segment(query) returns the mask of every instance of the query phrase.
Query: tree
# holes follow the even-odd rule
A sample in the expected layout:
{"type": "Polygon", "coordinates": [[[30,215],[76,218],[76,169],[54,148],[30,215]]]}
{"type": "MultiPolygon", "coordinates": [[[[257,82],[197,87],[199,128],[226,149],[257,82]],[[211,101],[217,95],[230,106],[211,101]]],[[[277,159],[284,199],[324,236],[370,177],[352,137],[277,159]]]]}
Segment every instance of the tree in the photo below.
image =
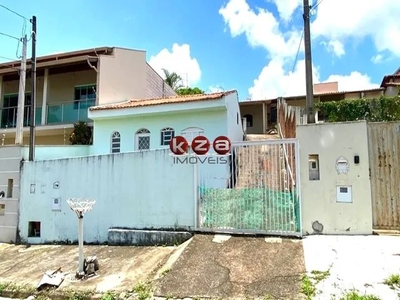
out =
{"type": "Polygon", "coordinates": [[[74,126],[74,130],[71,134],[69,139],[71,145],[89,145],[91,144],[92,136],[92,128],[87,125],[86,123],[81,121],[81,122],[76,123],[74,126]]]}
{"type": "Polygon", "coordinates": [[[175,92],[180,95],[189,95],[202,94],[206,93],[204,91],[197,87],[192,88],[190,87],[182,87],[175,92]]]}
{"type": "Polygon", "coordinates": [[[182,82],[182,78],[175,72],[170,73],[168,70],[164,69],[162,69],[164,73],[165,77],[164,81],[176,92],[181,88],[183,87],[182,82]]]}

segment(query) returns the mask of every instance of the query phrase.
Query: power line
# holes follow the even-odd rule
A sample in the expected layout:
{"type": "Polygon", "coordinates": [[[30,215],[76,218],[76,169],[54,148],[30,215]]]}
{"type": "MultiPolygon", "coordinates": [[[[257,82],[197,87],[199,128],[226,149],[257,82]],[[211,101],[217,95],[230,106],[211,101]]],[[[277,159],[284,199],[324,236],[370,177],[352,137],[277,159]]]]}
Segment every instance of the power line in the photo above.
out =
{"type": "Polygon", "coordinates": [[[1,32],[0,31],[0,35],[6,36],[7,37],[12,38],[18,41],[20,41],[20,38],[18,38],[14,36],[1,32]]]}
{"type": "Polygon", "coordinates": [[[26,20],[30,20],[29,19],[20,14],[9,8],[1,4],[0,3],[0,7],[1,7],[18,16],[26,20]]]}
{"type": "Polygon", "coordinates": [[[294,63],[292,69],[292,74],[295,70],[295,69],[298,59],[299,54],[303,39],[304,35],[304,31],[302,31],[302,32],[299,43],[295,58],[294,63]]]}
{"type": "Polygon", "coordinates": [[[323,1],[324,0],[317,0],[317,3],[311,6],[312,9],[314,9],[318,7],[323,1]]]}
{"type": "Polygon", "coordinates": [[[12,59],[8,57],[2,56],[0,56],[1,59],[11,60],[12,61],[16,59],[12,59]]]}

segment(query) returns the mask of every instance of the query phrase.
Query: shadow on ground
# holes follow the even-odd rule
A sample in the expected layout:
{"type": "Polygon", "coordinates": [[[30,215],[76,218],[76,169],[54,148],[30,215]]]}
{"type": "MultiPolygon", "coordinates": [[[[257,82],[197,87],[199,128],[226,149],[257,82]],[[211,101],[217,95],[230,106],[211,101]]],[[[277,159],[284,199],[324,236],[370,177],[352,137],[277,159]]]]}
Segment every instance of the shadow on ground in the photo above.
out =
{"type": "Polygon", "coordinates": [[[167,274],[157,281],[154,296],[164,296],[180,298],[189,297],[195,297],[232,298],[247,297],[251,298],[262,297],[266,299],[301,299],[300,289],[301,279],[301,274],[305,272],[303,250],[301,241],[286,239],[239,237],[232,237],[225,241],[213,242],[214,235],[196,235],[177,260],[167,274]]]}

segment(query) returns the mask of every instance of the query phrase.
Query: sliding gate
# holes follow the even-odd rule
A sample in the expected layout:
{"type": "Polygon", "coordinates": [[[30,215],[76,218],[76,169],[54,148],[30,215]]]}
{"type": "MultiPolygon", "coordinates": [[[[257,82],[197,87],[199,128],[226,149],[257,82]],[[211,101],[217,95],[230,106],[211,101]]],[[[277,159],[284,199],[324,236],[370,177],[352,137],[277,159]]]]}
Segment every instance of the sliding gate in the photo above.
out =
{"type": "Polygon", "coordinates": [[[301,236],[301,228],[299,176],[299,154],[298,141],[294,139],[280,140],[248,141],[233,144],[230,156],[225,159],[218,159],[218,163],[197,164],[196,179],[198,183],[197,200],[197,222],[199,230],[204,231],[234,233],[260,233],[276,235],[301,236]]]}

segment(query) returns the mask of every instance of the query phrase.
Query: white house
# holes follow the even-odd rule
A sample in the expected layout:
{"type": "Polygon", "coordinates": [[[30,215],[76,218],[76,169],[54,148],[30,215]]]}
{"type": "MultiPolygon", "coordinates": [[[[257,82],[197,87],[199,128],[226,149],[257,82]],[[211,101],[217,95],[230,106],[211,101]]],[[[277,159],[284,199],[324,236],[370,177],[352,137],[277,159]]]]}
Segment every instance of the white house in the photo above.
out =
{"type": "Polygon", "coordinates": [[[94,121],[94,133],[92,154],[104,154],[168,148],[169,143],[173,136],[186,135],[189,140],[195,135],[205,135],[211,141],[221,135],[227,136],[233,141],[243,141],[243,132],[237,91],[230,91],[208,94],[180,96],[175,96],[164,98],[130,100],[121,103],[91,107],[87,116],[94,121]]]}
{"type": "MultiPolygon", "coordinates": [[[[179,135],[185,136],[189,144],[195,135],[203,135],[207,137],[211,144],[217,136],[227,136],[232,142],[243,141],[244,135],[237,91],[236,90],[208,94],[179,96],[164,98],[133,100],[120,103],[93,107],[89,109],[88,117],[94,121],[94,132],[92,154],[102,154],[149,150],[169,148],[169,143],[172,138],[179,135]]],[[[207,181],[207,186],[220,187],[225,187],[230,179],[230,164],[228,160],[225,166],[215,165],[206,162],[198,164],[199,181],[207,181]]]]}

